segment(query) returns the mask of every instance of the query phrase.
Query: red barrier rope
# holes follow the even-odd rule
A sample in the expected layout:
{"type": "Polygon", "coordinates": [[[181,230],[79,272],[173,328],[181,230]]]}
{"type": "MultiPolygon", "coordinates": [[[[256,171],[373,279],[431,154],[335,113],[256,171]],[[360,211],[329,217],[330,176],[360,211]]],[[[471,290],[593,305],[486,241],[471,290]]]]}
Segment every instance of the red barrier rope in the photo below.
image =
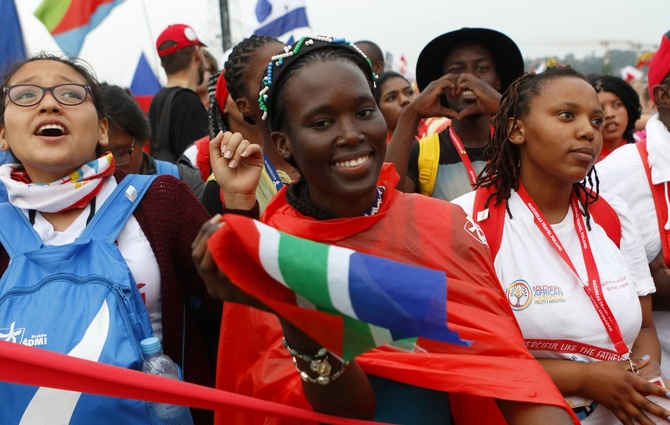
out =
{"type": "Polygon", "coordinates": [[[148,374],[142,372],[77,358],[46,350],[3,341],[0,342],[0,380],[20,384],[55,388],[94,394],[181,405],[211,410],[232,409],[248,413],[276,416],[337,425],[370,425],[374,422],[331,416],[242,395],[148,374]]]}

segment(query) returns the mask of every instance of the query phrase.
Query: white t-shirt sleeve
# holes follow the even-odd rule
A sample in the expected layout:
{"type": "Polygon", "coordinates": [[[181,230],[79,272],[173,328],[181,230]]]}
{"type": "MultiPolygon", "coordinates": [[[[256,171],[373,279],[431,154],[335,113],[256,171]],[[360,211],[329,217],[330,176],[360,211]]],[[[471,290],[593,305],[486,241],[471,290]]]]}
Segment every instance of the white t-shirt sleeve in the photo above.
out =
{"type": "Polygon", "coordinates": [[[639,230],[648,262],[652,261],[661,250],[661,243],[655,206],[653,198],[640,156],[634,144],[628,144],[617,149],[601,162],[596,165],[596,169],[600,183],[599,192],[606,200],[614,195],[626,202],[629,207],[629,215],[635,222],[639,230]]]}
{"type": "Polygon", "coordinates": [[[650,273],[647,258],[639,229],[626,202],[617,196],[611,195],[602,196],[612,207],[619,217],[621,224],[621,235],[620,250],[627,264],[638,295],[643,296],[648,295],[656,291],[654,283],[650,273]]]}

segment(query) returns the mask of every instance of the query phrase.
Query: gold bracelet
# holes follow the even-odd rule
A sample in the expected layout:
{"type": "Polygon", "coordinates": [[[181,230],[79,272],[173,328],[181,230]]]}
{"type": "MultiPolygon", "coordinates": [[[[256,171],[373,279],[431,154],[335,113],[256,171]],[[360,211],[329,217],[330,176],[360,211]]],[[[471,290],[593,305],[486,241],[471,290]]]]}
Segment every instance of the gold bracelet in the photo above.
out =
{"type": "Polygon", "coordinates": [[[295,358],[298,358],[304,361],[309,362],[313,361],[327,358],[328,352],[327,348],[320,348],[317,353],[313,355],[309,355],[303,354],[292,348],[288,344],[285,338],[283,338],[282,343],[283,347],[295,358]]]}
{"type": "MultiPolygon", "coordinates": [[[[300,377],[304,382],[308,382],[314,384],[327,385],[336,380],[343,375],[349,362],[342,363],[341,367],[338,371],[331,375],[330,373],[332,369],[326,358],[323,360],[327,365],[327,369],[328,373],[322,376],[317,370],[318,378],[313,378],[306,372],[300,369],[298,365],[295,357],[293,357],[293,361],[297,371],[299,372],[300,377]]],[[[310,363],[310,369],[316,371],[313,366],[313,363],[310,363]]],[[[327,370],[324,367],[323,371],[327,370]]]]}
{"type": "Polygon", "coordinates": [[[281,343],[291,355],[295,366],[300,375],[301,379],[305,382],[322,385],[327,385],[340,377],[344,372],[349,362],[342,363],[342,367],[336,372],[331,375],[332,367],[328,359],[328,350],[324,348],[319,349],[316,354],[312,355],[303,354],[294,349],[289,346],[284,338],[281,343]],[[309,362],[309,367],[311,371],[316,372],[318,378],[312,378],[307,372],[300,369],[297,362],[297,358],[305,362],[309,362]]]}

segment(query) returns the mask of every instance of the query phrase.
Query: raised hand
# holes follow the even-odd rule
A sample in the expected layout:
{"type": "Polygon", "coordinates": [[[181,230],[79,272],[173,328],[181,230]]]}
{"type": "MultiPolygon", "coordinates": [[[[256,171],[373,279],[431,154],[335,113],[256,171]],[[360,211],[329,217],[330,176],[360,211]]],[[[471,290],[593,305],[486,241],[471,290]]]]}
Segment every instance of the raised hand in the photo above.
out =
{"type": "Polygon", "coordinates": [[[468,90],[472,91],[477,100],[475,104],[467,107],[458,113],[458,119],[477,114],[494,115],[498,112],[500,100],[502,96],[497,90],[483,80],[469,73],[464,73],[459,75],[454,84],[455,87],[452,94],[455,98],[461,96],[464,90],[468,90]]]}
{"type": "Polygon", "coordinates": [[[223,193],[226,207],[230,209],[251,209],[255,202],[255,192],[260,178],[263,165],[263,156],[261,147],[246,140],[240,133],[221,132],[209,143],[210,163],[217,182],[223,193]]]}
{"type": "Polygon", "coordinates": [[[456,79],[451,75],[445,75],[431,82],[407,107],[413,109],[420,118],[426,118],[438,116],[443,116],[454,119],[459,119],[459,113],[442,105],[441,101],[441,97],[447,93],[453,93],[456,88],[456,79]]]}
{"type": "Polygon", "coordinates": [[[464,73],[457,75],[447,74],[429,84],[410,105],[422,119],[435,116],[443,116],[458,120],[473,115],[479,114],[494,115],[498,112],[501,95],[498,91],[483,80],[469,73],[464,73]],[[476,103],[460,111],[456,111],[442,105],[440,101],[441,97],[447,94],[454,98],[460,97],[465,90],[470,90],[477,99],[476,103]]]}

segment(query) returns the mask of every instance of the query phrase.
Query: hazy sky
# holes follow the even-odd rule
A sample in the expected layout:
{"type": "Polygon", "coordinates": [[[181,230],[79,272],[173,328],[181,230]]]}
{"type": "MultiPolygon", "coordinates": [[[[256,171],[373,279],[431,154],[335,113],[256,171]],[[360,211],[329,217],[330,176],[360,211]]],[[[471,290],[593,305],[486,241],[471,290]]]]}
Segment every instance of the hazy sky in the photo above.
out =
{"type": "MultiPolygon", "coordinates": [[[[486,27],[502,31],[515,40],[526,58],[550,55],[562,56],[571,52],[581,56],[593,53],[603,55],[606,44],[615,49],[656,49],[663,33],[670,30],[670,0],[564,0],[553,2],[532,0],[412,0],[305,0],[312,33],[339,35],[351,40],[370,39],[397,56],[404,55],[412,69],[423,46],[435,37],[445,32],[463,27],[486,27]]],[[[218,59],[223,59],[223,51],[220,47],[218,0],[124,0],[102,24],[87,37],[81,56],[93,66],[101,80],[129,86],[140,52],[144,51],[163,79],[155,51],[154,39],[169,23],[185,23],[192,26],[218,59]]],[[[41,0],[16,0],[29,53],[45,50],[57,52],[58,48],[44,27],[33,15],[41,0]]],[[[253,7],[255,0],[227,0],[231,5],[232,23],[234,42],[242,36],[240,13],[253,7]]]]}

